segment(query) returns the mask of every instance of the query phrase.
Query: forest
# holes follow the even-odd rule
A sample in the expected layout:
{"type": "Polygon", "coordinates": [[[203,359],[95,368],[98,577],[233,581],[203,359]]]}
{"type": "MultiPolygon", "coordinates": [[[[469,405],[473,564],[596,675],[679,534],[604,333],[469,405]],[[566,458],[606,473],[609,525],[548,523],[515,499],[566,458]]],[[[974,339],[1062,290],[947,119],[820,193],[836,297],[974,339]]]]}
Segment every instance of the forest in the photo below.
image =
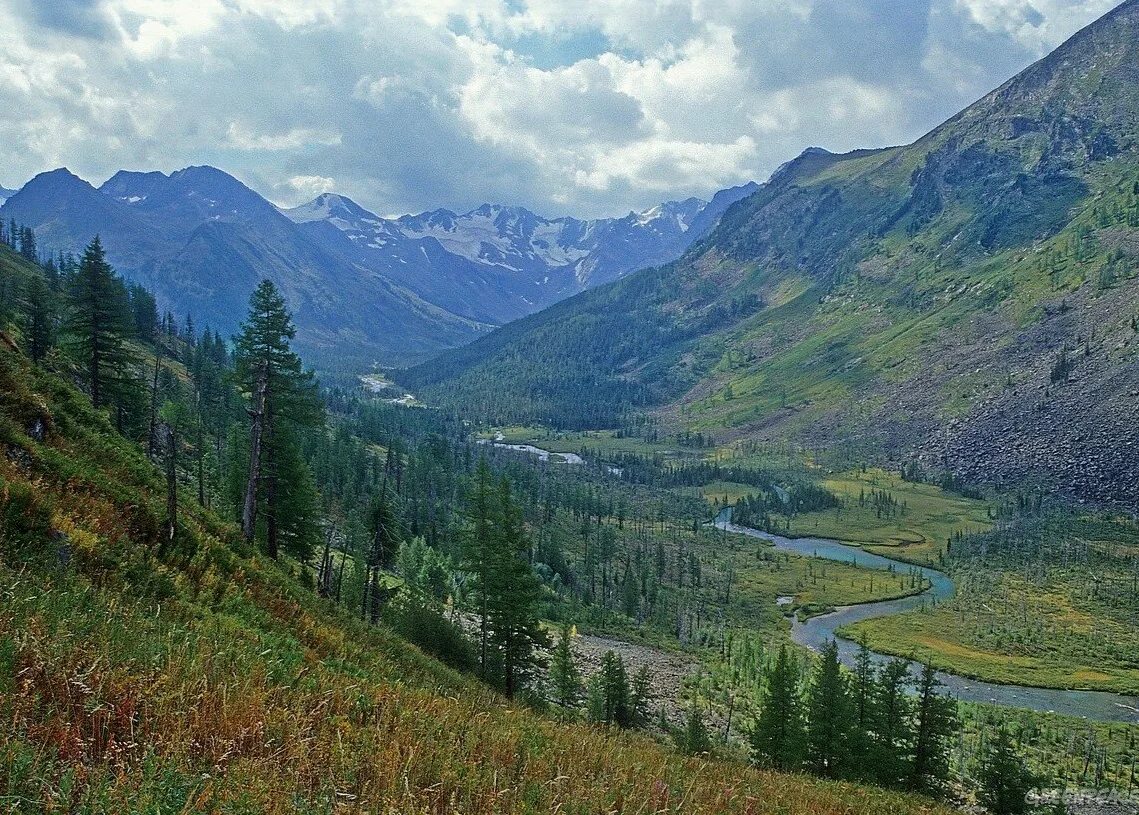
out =
{"type": "MultiPolygon", "coordinates": [[[[738,486],[737,523],[782,531],[804,518],[850,508],[890,520],[908,511],[908,503],[886,490],[863,490],[856,499],[840,496],[799,467],[624,452],[592,467],[544,465],[511,451],[479,444],[458,411],[397,405],[351,384],[324,387],[290,347],[294,329],[282,296],[267,280],[256,289],[238,335],[227,340],[186,315],[161,314],[146,289],[125,283],[108,264],[97,237],[80,256],[39,257],[32,232],[12,223],[4,229],[0,313],[4,344],[38,368],[75,382],[121,437],[137,445],[164,479],[166,500],[160,537],[173,553],[186,543],[188,503],[236,525],[244,542],[288,570],[299,588],[368,625],[386,628],[457,670],[554,719],[651,732],[687,754],[744,758],[763,768],[798,771],[937,796],[960,795],[962,783],[976,789],[994,812],[1019,812],[1030,789],[1052,783],[1039,756],[1009,736],[1002,716],[960,714],[956,703],[939,692],[931,664],[915,679],[897,662],[877,668],[865,657],[853,672],[840,666],[834,648],[815,656],[793,650],[787,638],[788,615],[810,616],[841,605],[920,593],[921,579],[781,553],[710,527],[717,504],[699,490],[718,483],[738,486]],[[691,654],[697,666],[681,699],[659,699],[650,668],[632,672],[612,650],[601,654],[598,669],[586,672],[574,641],[578,631],[612,635],[659,649],[691,654]],[[988,737],[963,754],[960,741],[979,727],[988,737]]],[[[1008,534],[960,535],[948,549],[950,559],[1009,558],[1040,565],[1049,536],[1040,530],[1012,540],[1008,534]]],[[[1134,597],[1134,583],[1096,583],[1093,598],[1134,597]]],[[[1063,556],[1083,565],[1109,555],[1087,547],[1063,556]]],[[[702,436],[676,439],[697,450],[712,447],[702,436]]]]}

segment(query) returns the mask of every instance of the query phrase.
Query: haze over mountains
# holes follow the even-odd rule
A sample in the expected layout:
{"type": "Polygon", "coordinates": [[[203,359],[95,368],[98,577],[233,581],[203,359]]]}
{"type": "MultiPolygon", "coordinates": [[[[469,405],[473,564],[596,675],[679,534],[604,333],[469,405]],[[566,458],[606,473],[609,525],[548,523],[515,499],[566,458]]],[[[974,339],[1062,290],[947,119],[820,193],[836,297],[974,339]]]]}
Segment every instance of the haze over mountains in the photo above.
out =
{"type": "Polygon", "coordinates": [[[409,360],[462,343],[501,324],[639,268],[672,260],[711,228],[728,206],[758,188],[753,184],[720,192],[710,203],[690,198],[619,218],[584,221],[568,218],[549,220],[524,209],[487,205],[462,215],[442,210],[394,219],[383,219],[342,196],[327,193],[306,205],[284,212],[230,175],[211,167],[191,167],[172,173],[120,171],[98,189],[63,168],[38,175],[2,204],[0,216],[34,228],[42,251],[78,251],[97,233],[118,271],[153,290],[161,306],[190,311],[197,322],[232,334],[257,281],[268,276],[284,291],[296,315],[299,344],[314,361],[363,366],[409,360]]]}
{"type": "Polygon", "coordinates": [[[572,298],[406,373],[403,382],[433,400],[473,407],[495,424],[542,422],[568,427],[615,427],[646,411],[669,424],[716,432],[719,438],[788,439],[875,457],[912,455],[977,482],[1038,483],[1094,500],[1134,502],[1139,496],[1133,475],[1139,465],[1139,336],[1136,332],[1139,210],[1139,2],[1129,0],[998,89],[910,146],[835,155],[810,149],[776,173],[761,190],[727,212],[716,229],[678,262],[572,298]]]}

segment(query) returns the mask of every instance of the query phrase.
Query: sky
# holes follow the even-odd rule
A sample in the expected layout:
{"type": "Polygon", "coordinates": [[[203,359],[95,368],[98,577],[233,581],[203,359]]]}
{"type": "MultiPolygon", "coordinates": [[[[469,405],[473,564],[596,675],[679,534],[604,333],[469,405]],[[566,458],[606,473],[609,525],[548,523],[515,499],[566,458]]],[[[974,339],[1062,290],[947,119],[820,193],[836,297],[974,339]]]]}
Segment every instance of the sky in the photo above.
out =
{"type": "Polygon", "coordinates": [[[275,203],[289,207],[334,190],[385,216],[443,207],[464,211],[484,202],[526,206],[544,215],[610,216],[759,179],[810,145],[837,151],[910,142],[1023,68],[1116,4],[1112,0],[187,0],[0,0],[0,186],[18,186],[38,172],[64,165],[97,185],[119,169],[168,171],[208,163],[233,174],[275,203]]]}

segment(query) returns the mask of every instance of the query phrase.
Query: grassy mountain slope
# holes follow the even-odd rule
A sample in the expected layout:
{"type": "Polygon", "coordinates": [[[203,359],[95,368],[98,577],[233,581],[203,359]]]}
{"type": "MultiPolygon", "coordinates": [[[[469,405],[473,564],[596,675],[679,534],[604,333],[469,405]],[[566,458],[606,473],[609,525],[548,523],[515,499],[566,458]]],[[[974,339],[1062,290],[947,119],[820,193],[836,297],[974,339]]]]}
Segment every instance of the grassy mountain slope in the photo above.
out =
{"type": "MultiPolygon", "coordinates": [[[[34,368],[6,343],[0,345],[0,719],[0,803],[6,812],[126,813],[561,812],[935,813],[945,811],[922,800],[861,788],[762,773],[728,762],[687,760],[644,737],[556,723],[508,702],[426,657],[381,627],[368,627],[317,599],[289,564],[277,564],[242,544],[235,528],[193,505],[185,506],[174,542],[159,541],[165,504],[162,478],[134,445],[122,439],[80,393],[56,376],[34,368]]],[[[7,273],[24,274],[12,253],[0,250],[7,273]]]]}
{"type": "Polygon", "coordinates": [[[1139,384],[1134,362],[1136,297],[1132,280],[1139,262],[1139,2],[1129,0],[1030,68],[912,145],[836,156],[813,148],[780,170],[760,191],[729,209],[718,228],[676,264],[638,275],[564,304],[406,373],[403,380],[432,399],[471,406],[489,420],[600,426],[653,406],[668,424],[715,432],[720,437],[793,438],[822,445],[840,440],[866,456],[913,452],[979,480],[1048,480],[1084,497],[1132,500],[1134,489],[1118,477],[1139,463],[1131,393],[1139,384]],[[1091,466],[1066,465],[1075,451],[1091,466]]]}

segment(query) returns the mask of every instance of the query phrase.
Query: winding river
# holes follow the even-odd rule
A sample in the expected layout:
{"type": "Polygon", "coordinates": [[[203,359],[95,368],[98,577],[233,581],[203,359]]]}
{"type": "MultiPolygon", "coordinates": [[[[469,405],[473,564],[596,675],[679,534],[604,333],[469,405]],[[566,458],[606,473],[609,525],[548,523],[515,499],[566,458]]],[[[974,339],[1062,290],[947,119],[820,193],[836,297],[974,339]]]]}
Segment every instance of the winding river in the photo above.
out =
{"type": "MultiPolygon", "coordinates": [[[[788,538],[731,523],[731,507],[722,511],[715,521],[715,526],[728,532],[763,539],[773,544],[777,549],[808,557],[812,556],[862,567],[908,573],[918,571],[931,587],[919,595],[892,600],[840,607],[833,612],[813,617],[803,622],[793,620],[791,636],[794,642],[817,651],[833,638],[837,641],[843,664],[852,665],[858,650],[857,644],[838,636],[837,629],[867,619],[912,611],[932,602],[953,598],[955,585],[949,576],[935,569],[911,565],[832,540],[816,538],[788,538]]],[[[939,671],[938,677],[948,691],[962,701],[997,704],[1108,722],[1139,723],[1139,697],[1099,691],[1055,689],[992,683],[939,671]]],[[[555,453],[530,445],[506,443],[501,438],[493,440],[483,439],[479,443],[536,456],[540,461],[579,465],[585,461],[574,453],[555,453]]],[[[880,663],[892,658],[875,652],[873,658],[880,663]]],[[[912,661],[909,670],[916,675],[921,666],[912,661]]]]}
{"type": "MultiPolygon", "coordinates": [[[[954,583],[946,574],[930,568],[914,566],[835,541],[815,538],[791,539],[730,523],[729,508],[716,518],[715,526],[728,532],[764,539],[773,544],[777,549],[808,557],[813,556],[839,562],[856,564],[863,567],[909,573],[917,570],[930,584],[930,588],[922,594],[900,599],[841,607],[833,612],[811,618],[804,622],[794,621],[791,634],[794,642],[817,651],[831,639],[837,640],[842,661],[851,666],[858,649],[857,644],[837,636],[836,631],[843,626],[867,619],[912,611],[933,601],[951,598],[955,591],[954,583]]],[[[952,695],[963,701],[998,704],[1109,722],[1139,723],[1139,698],[1109,692],[1054,689],[991,683],[939,671],[938,677],[952,695]]],[[[890,657],[874,653],[875,660],[881,662],[890,657]]],[[[916,673],[920,666],[911,662],[911,672],[916,673]]]]}

